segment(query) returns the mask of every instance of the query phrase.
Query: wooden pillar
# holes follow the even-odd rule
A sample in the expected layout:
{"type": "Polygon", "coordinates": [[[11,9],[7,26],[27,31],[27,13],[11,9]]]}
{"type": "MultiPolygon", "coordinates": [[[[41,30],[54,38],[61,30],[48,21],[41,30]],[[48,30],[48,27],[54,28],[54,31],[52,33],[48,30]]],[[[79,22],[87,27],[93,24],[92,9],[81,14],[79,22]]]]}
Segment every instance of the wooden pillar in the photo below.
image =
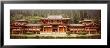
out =
{"type": "Polygon", "coordinates": [[[78,30],[77,28],[77,32],[78,34],[78,30]]]}
{"type": "Polygon", "coordinates": [[[89,30],[89,35],[90,33],[90,28],[89,30]]]}
{"type": "Polygon", "coordinates": [[[52,31],[52,26],[51,28],[51,33],[52,31]]]}
{"type": "Polygon", "coordinates": [[[96,32],[95,30],[96,34],[98,34],[97,30],[96,32]]]}
{"type": "Polygon", "coordinates": [[[90,35],[90,30],[89,33],[90,35]]]}
{"type": "Polygon", "coordinates": [[[66,30],[65,32],[67,32],[67,26],[66,28],[65,26],[66,30]]]}
{"type": "Polygon", "coordinates": [[[58,33],[59,31],[59,25],[58,27],[58,33]]]}
{"type": "Polygon", "coordinates": [[[43,28],[43,33],[44,31],[44,26],[43,28]]]}
{"type": "Polygon", "coordinates": [[[63,33],[64,31],[64,25],[63,27],[63,33]]]}
{"type": "Polygon", "coordinates": [[[49,27],[45,27],[47,28],[46,31],[47,32],[49,32],[49,27]]]}
{"type": "Polygon", "coordinates": [[[43,32],[47,32],[47,28],[45,26],[44,29],[45,31],[43,32]]]}
{"type": "Polygon", "coordinates": [[[47,27],[45,27],[44,30],[44,32],[47,32],[47,27]]]}

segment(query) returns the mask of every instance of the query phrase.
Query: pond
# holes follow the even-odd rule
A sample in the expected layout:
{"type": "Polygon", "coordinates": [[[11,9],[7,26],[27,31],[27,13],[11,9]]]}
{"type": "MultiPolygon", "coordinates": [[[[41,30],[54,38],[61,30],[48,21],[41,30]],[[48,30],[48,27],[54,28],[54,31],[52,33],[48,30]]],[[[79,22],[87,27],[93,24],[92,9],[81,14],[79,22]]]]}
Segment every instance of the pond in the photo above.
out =
{"type": "Polygon", "coordinates": [[[101,36],[100,35],[97,35],[93,36],[86,36],[74,37],[67,37],[69,36],[65,37],[58,37],[46,36],[39,36],[33,37],[21,36],[10,36],[11,39],[101,39],[101,36]]]}

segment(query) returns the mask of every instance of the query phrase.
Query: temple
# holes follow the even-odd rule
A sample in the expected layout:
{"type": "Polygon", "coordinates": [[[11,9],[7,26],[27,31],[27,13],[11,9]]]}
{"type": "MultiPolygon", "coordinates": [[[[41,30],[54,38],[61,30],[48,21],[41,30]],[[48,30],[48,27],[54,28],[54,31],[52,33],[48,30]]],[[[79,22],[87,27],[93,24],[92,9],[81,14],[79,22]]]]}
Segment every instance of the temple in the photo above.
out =
{"type": "Polygon", "coordinates": [[[67,26],[69,22],[69,19],[71,18],[64,18],[60,15],[51,15],[53,16],[49,16],[46,18],[42,18],[41,21],[42,19],[43,28],[43,32],[66,32],[67,30],[67,26]]]}
{"type": "Polygon", "coordinates": [[[12,22],[11,24],[11,28],[9,29],[11,29],[11,33],[14,34],[18,34],[33,33],[39,33],[39,34],[43,32],[46,33],[56,32],[63,33],[69,32],[76,33],[81,32],[85,32],[89,34],[94,34],[100,32],[99,28],[101,28],[98,26],[101,26],[97,24],[92,20],[85,19],[79,22],[79,24],[70,24],[69,20],[70,22],[70,18],[65,18],[61,15],[50,15],[46,18],[43,18],[39,21],[42,23],[38,24],[31,24],[27,22],[29,21],[23,20],[17,20],[12,22]]]}

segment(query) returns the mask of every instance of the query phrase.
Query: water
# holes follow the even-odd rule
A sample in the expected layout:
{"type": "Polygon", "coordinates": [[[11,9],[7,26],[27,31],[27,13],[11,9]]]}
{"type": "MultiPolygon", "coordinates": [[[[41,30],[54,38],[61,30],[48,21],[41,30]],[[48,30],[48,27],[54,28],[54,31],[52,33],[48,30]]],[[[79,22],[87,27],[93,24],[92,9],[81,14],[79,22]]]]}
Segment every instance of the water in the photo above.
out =
{"type": "Polygon", "coordinates": [[[76,37],[67,37],[69,36],[65,37],[58,37],[46,36],[39,36],[33,37],[21,36],[10,36],[11,39],[101,39],[101,36],[99,35],[94,35],[96,36],[91,36],[87,37],[89,36],[76,37]]]}

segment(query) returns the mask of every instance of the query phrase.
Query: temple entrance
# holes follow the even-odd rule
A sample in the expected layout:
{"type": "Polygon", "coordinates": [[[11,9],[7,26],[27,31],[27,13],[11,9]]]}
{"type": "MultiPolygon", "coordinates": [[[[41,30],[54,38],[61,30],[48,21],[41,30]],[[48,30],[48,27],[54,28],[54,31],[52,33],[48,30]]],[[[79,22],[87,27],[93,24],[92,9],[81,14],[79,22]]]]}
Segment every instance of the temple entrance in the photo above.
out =
{"type": "Polygon", "coordinates": [[[66,32],[67,28],[66,30],[66,27],[59,27],[59,32],[66,32]]]}
{"type": "Polygon", "coordinates": [[[53,29],[52,31],[54,32],[58,32],[57,29],[53,29]]]}
{"type": "Polygon", "coordinates": [[[52,32],[58,32],[58,25],[53,25],[52,28],[52,32]]]}

